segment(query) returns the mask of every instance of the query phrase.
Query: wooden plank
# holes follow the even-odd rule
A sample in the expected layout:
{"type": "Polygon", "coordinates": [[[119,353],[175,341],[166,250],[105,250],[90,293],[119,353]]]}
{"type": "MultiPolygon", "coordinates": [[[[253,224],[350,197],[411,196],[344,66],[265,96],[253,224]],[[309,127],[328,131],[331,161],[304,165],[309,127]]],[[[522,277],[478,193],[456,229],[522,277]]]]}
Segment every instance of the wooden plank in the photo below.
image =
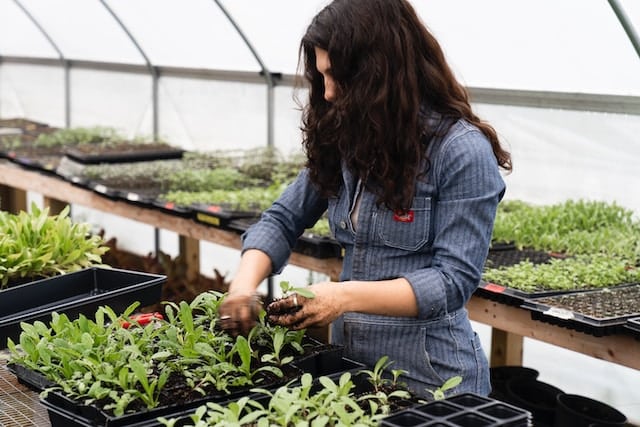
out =
{"type": "Polygon", "coordinates": [[[599,359],[640,370],[640,341],[629,335],[618,334],[598,337],[545,322],[533,320],[529,311],[513,306],[503,304],[473,295],[467,306],[471,319],[491,326],[498,329],[551,344],[571,350],[599,359]]]}

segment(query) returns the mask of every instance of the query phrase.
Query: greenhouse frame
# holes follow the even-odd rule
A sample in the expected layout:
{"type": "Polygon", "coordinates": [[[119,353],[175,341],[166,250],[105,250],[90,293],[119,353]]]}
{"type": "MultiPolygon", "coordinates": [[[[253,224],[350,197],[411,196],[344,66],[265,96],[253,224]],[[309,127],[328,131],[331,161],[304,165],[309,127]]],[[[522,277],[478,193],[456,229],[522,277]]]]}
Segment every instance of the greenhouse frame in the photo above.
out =
{"type": "MultiPolygon", "coordinates": [[[[0,0],[0,120],[20,118],[62,129],[101,127],[116,129],[129,138],[141,137],[164,141],[187,152],[272,148],[286,157],[302,154],[301,111],[307,92],[300,72],[299,41],[312,18],[329,0],[0,0]]],[[[631,212],[634,222],[640,219],[640,53],[640,0],[525,0],[517,2],[505,0],[409,0],[424,23],[438,39],[457,78],[466,86],[475,113],[493,125],[513,157],[513,171],[502,175],[506,184],[505,201],[524,201],[533,205],[553,205],[576,199],[614,204],[631,212]]],[[[640,423],[640,364],[640,340],[636,338],[613,344],[591,337],[581,339],[568,332],[575,342],[563,347],[564,334],[556,336],[554,330],[534,333],[503,330],[510,322],[517,323],[521,317],[505,319],[504,324],[492,324],[481,314],[472,321],[491,359],[500,351],[520,357],[500,359],[503,365],[531,366],[540,372],[540,379],[573,394],[585,395],[619,409],[631,423],[640,423]],[[626,346],[626,355],[612,353],[626,346]]],[[[125,250],[142,256],[161,253],[190,256],[192,274],[233,276],[239,259],[238,242],[211,229],[202,239],[194,237],[202,228],[158,222],[125,207],[114,209],[69,201],[71,218],[102,230],[125,250]]],[[[0,159],[0,205],[2,212],[29,205],[47,206],[52,197],[49,178],[22,185],[31,175],[12,175],[12,159],[0,159]]],[[[259,288],[271,297],[280,296],[276,282],[309,283],[333,279],[340,263],[328,264],[322,259],[294,259],[282,272],[265,281],[259,288]]],[[[18,409],[5,391],[10,373],[0,363],[0,425],[50,425],[43,407],[18,409]]],[[[20,391],[39,405],[31,391],[20,391]]]]}

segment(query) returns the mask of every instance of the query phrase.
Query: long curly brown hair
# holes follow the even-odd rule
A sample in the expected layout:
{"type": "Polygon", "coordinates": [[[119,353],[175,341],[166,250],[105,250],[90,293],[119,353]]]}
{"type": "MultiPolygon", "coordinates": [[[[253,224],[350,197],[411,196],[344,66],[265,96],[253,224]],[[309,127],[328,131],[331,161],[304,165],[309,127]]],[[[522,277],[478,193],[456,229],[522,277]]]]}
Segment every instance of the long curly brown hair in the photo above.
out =
{"type": "Polygon", "coordinates": [[[378,202],[394,210],[405,211],[410,208],[416,181],[421,175],[421,166],[426,160],[425,142],[447,130],[446,122],[450,125],[461,117],[477,126],[490,141],[499,166],[511,171],[511,155],[502,148],[494,128],[480,119],[472,112],[466,89],[456,80],[437,41],[421,21],[407,0],[335,0],[319,12],[308,27],[300,45],[300,53],[304,79],[308,82],[309,97],[302,114],[303,145],[311,178],[325,197],[337,195],[341,185],[341,162],[345,164],[354,175],[366,181],[368,188],[378,196],[378,202]],[[315,47],[326,50],[330,59],[332,76],[337,86],[337,95],[332,103],[324,99],[323,77],[316,68],[315,47]],[[419,117],[421,107],[428,112],[438,112],[442,123],[431,126],[419,117]]]}

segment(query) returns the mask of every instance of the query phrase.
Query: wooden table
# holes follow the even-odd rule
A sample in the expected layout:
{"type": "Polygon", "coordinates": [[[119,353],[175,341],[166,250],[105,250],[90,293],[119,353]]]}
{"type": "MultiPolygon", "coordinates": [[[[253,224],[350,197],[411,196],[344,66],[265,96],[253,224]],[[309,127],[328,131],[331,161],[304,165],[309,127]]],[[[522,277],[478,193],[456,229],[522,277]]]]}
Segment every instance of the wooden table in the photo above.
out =
{"type": "MultiPolygon", "coordinates": [[[[26,191],[33,191],[43,195],[45,205],[50,207],[52,213],[57,212],[68,204],[77,204],[145,223],[160,229],[176,232],[180,237],[180,251],[189,261],[193,274],[199,273],[199,241],[203,240],[236,249],[240,248],[239,234],[199,223],[191,219],[178,217],[158,210],[135,205],[125,201],[112,200],[92,191],[71,184],[56,176],[25,169],[3,160],[0,164],[0,205],[2,209],[15,212],[26,209],[26,191]]],[[[598,337],[532,319],[530,313],[526,310],[479,297],[474,295],[467,306],[472,320],[492,326],[491,366],[522,365],[523,337],[527,337],[635,369],[640,369],[640,340],[628,335],[610,335],[598,337]]],[[[334,280],[338,278],[341,268],[341,260],[337,258],[319,259],[295,253],[290,257],[290,264],[326,274],[334,280]]]]}

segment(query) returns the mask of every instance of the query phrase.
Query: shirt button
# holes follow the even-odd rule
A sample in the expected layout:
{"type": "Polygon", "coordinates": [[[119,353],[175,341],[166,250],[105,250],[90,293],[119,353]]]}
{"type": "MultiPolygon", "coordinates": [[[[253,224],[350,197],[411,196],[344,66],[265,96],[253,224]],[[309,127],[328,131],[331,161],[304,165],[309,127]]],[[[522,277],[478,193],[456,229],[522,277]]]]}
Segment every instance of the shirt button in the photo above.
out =
{"type": "Polygon", "coordinates": [[[341,229],[346,229],[346,227],[347,225],[345,221],[340,221],[339,225],[341,229]]]}

